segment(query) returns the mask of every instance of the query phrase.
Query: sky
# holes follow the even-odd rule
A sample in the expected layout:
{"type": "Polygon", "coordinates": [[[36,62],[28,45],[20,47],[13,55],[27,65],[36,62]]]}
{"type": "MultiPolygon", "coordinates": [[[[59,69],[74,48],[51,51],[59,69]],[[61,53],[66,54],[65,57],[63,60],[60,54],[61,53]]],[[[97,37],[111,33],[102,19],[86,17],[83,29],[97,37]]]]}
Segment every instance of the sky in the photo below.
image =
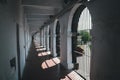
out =
{"type": "Polygon", "coordinates": [[[78,31],[81,30],[91,29],[92,27],[91,16],[88,9],[86,8],[85,8],[82,13],[79,19],[78,26],[78,31]]]}

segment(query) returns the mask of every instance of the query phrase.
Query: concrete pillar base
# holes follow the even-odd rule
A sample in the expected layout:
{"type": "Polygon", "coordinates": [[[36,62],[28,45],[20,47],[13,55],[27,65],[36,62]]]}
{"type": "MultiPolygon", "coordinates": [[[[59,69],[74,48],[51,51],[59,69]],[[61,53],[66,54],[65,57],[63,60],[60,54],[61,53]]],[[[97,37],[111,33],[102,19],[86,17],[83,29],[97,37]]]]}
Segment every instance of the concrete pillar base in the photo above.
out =
{"type": "Polygon", "coordinates": [[[67,63],[61,62],[61,64],[64,68],[68,70],[72,70],[74,68],[74,64],[72,63],[67,63]]]}

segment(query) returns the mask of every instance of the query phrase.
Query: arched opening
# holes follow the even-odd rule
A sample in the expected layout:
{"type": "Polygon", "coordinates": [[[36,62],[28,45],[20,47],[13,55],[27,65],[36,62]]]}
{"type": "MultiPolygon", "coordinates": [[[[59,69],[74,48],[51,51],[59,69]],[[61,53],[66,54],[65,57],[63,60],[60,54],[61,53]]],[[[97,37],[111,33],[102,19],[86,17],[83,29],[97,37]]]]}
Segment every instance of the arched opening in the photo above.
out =
{"type": "Polygon", "coordinates": [[[60,25],[59,21],[57,21],[56,28],[56,49],[57,57],[60,57],[60,25]]]}
{"type": "Polygon", "coordinates": [[[91,50],[91,38],[92,40],[90,33],[90,31],[92,28],[91,16],[87,7],[83,5],[82,5],[80,6],[79,6],[74,15],[72,23],[72,62],[77,65],[75,65],[75,69],[77,69],[77,72],[81,74],[82,76],[86,78],[86,80],[90,80],[90,66],[91,50]]]}

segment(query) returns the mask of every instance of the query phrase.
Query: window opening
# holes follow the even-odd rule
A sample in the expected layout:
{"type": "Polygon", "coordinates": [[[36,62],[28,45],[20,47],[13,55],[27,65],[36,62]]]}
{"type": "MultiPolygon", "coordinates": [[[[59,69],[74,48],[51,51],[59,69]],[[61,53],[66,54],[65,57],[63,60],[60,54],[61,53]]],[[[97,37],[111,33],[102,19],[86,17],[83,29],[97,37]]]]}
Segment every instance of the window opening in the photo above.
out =
{"type": "Polygon", "coordinates": [[[91,16],[89,11],[87,7],[83,6],[80,6],[77,10],[75,14],[73,19],[72,30],[73,35],[72,38],[72,50],[73,58],[73,62],[75,65],[75,67],[74,67],[78,73],[85,77],[87,79],[85,80],[90,80],[90,67],[91,51],[91,46],[92,48],[91,42],[92,38],[90,34],[92,27],[91,16]]]}

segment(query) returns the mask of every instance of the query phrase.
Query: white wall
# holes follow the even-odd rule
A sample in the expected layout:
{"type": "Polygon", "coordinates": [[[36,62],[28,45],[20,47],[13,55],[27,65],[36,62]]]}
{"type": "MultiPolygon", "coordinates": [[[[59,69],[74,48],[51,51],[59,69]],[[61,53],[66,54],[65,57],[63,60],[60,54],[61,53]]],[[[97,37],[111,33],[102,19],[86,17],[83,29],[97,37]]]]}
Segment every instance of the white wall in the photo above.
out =
{"type": "MultiPolygon", "coordinates": [[[[6,4],[1,4],[0,2],[0,80],[18,80],[18,69],[16,69],[16,70],[10,67],[10,63],[9,61],[14,57],[16,57],[17,60],[17,51],[16,44],[17,46],[16,41],[16,30],[15,15],[15,3],[14,5],[15,0],[8,0],[8,3],[6,4]]],[[[16,64],[17,66],[17,63],[16,64]]]]}
{"type": "MultiPolygon", "coordinates": [[[[17,43],[16,24],[20,21],[18,19],[16,16],[16,11],[17,13],[16,8],[17,8],[16,5],[16,0],[7,0],[7,3],[5,4],[1,4],[0,2],[0,80],[18,80],[18,63],[17,58],[18,60],[17,51],[17,43]],[[15,57],[16,59],[16,71],[15,69],[10,67],[10,60],[15,57]],[[17,20],[17,23],[16,22],[17,20]]],[[[28,24],[27,26],[26,24],[27,28],[25,31],[25,26],[22,26],[25,24],[21,23],[20,22],[19,27],[20,45],[20,61],[21,67],[20,65],[21,71],[21,76],[24,69],[25,63],[25,59],[27,55],[27,51],[28,52],[31,40],[29,32],[28,24]],[[26,50],[26,55],[25,53],[26,50]],[[26,44],[25,42],[26,40],[26,44]]]]}
{"type": "Polygon", "coordinates": [[[37,42],[40,43],[40,33],[37,33],[34,37],[37,42]]]}
{"type": "Polygon", "coordinates": [[[24,31],[24,35],[25,45],[25,49],[26,53],[25,51],[26,57],[27,58],[30,47],[31,41],[31,36],[28,23],[27,22],[26,18],[25,17],[25,22],[24,31]]]}

